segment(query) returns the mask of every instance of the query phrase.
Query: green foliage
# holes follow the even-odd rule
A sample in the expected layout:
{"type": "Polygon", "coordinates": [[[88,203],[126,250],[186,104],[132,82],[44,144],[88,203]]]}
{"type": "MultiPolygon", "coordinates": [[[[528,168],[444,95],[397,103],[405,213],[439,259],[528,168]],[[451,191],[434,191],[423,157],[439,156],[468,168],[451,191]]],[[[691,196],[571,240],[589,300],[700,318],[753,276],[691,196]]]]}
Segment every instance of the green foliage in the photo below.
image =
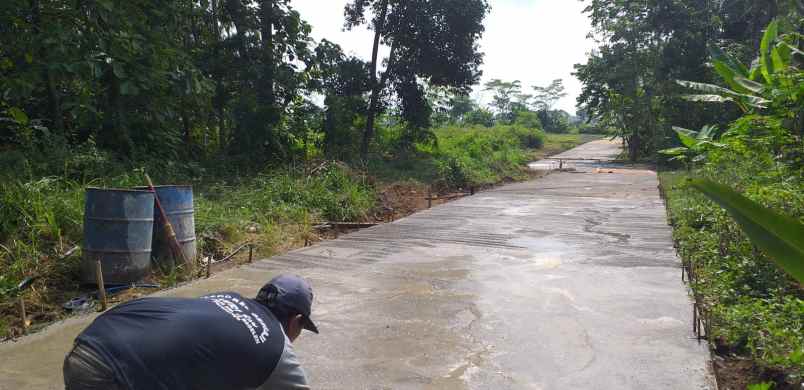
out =
{"type": "Polygon", "coordinates": [[[716,126],[705,126],[698,132],[678,127],[673,127],[680,141],[683,146],[660,150],[658,153],[673,157],[669,161],[683,161],[690,169],[694,163],[705,161],[708,151],[714,148],[723,148],[725,145],[715,142],[718,135],[718,131],[716,126]]]}
{"type": "Polygon", "coordinates": [[[553,133],[567,133],[570,131],[569,116],[567,113],[561,110],[540,110],[536,113],[545,131],[553,133]]]}
{"type": "Polygon", "coordinates": [[[490,9],[486,0],[452,0],[405,2],[382,0],[352,0],[345,6],[346,28],[350,30],[367,23],[374,32],[374,38],[369,72],[371,91],[361,152],[364,162],[368,157],[368,147],[374,132],[374,118],[385,111],[381,99],[390,85],[399,101],[399,112],[409,132],[403,138],[410,142],[402,144],[410,148],[415,142],[432,137],[428,130],[432,109],[426,97],[426,89],[421,81],[426,80],[428,86],[451,88],[465,93],[479,79],[482,57],[477,43],[484,31],[483,21],[490,9]],[[391,45],[385,69],[378,77],[379,47],[380,42],[391,45]]]}
{"type": "Polygon", "coordinates": [[[499,121],[504,124],[510,124],[515,118],[514,102],[513,98],[521,93],[521,82],[517,80],[509,82],[498,79],[494,79],[484,83],[484,91],[491,91],[493,94],[491,106],[496,110],[496,114],[499,121]]]}
{"type": "MultiPolygon", "coordinates": [[[[247,226],[256,223],[266,227],[278,224],[310,224],[320,220],[339,221],[352,221],[364,218],[375,203],[374,190],[345,167],[329,164],[311,174],[306,174],[300,170],[269,170],[245,181],[215,182],[213,178],[205,178],[203,187],[196,187],[195,204],[197,232],[199,236],[223,237],[235,241],[247,226]]],[[[59,247],[80,243],[82,238],[84,190],[86,186],[125,187],[142,185],[142,172],[136,169],[114,177],[99,178],[85,183],[57,178],[46,178],[28,182],[10,181],[0,189],[0,298],[7,287],[16,285],[23,277],[34,275],[46,275],[46,284],[57,285],[65,283],[77,287],[77,278],[72,279],[68,276],[77,274],[79,255],[58,263],[54,262],[59,247]]],[[[167,272],[162,276],[173,281],[177,275],[167,272]]],[[[182,177],[172,177],[171,182],[187,180],[182,177]]]]}
{"type": "MultiPolygon", "coordinates": [[[[720,207],[706,200],[702,194],[684,184],[685,176],[677,173],[662,173],[661,178],[663,187],[667,189],[668,204],[678,250],[685,263],[696,264],[697,282],[691,286],[711,312],[713,339],[730,347],[739,353],[748,355],[764,366],[785,371],[800,378],[804,373],[801,347],[804,343],[804,303],[796,283],[792,280],[765,255],[756,250],[738,224],[720,207]]],[[[715,170],[729,174],[719,176],[736,178],[738,185],[746,186],[748,197],[799,218],[804,217],[804,200],[799,187],[801,183],[780,183],[761,185],[754,181],[753,174],[764,169],[750,161],[729,161],[715,170]]]]}
{"type": "Polygon", "coordinates": [[[541,147],[544,142],[544,135],[539,129],[531,129],[515,126],[498,126],[490,128],[465,128],[453,127],[438,129],[435,132],[438,138],[438,146],[431,149],[422,146],[421,150],[433,154],[440,176],[450,185],[461,187],[468,185],[489,184],[495,183],[507,178],[524,178],[523,165],[528,159],[527,149],[541,147]]]}
{"type": "MultiPolygon", "coordinates": [[[[590,1],[586,9],[602,45],[591,54],[586,63],[577,65],[575,74],[584,85],[578,100],[579,108],[591,117],[618,131],[618,135],[626,142],[630,159],[654,158],[657,151],[673,146],[672,125],[695,129],[707,124],[723,125],[735,119],[737,113],[728,106],[707,106],[696,104],[701,101],[750,101],[737,75],[747,79],[748,68],[737,64],[751,62],[762,29],[776,16],[797,11],[782,6],[782,2],[765,3],[748,0],[734,0],[726,2],[705,2],[693,0],[652,0],[636,3],[608,0],[590,1]],[[695,82],[685,86],[710,88],[719,73],[734,72],[733,83],[690,97],[691,101],[674,98],[684,92],[674,80],[679,79],[695,82]],[[724,67],[728,62],[707,63],[711,51],[713,60],[727,52],[735,66],[724,67]]],[[[751,104],[762,105],[760,101],[754,100],[751,104]]]]}
{"type": "Polygon", "coordinates": [[[539,110],[551,110],[555,103],[562,98],[566,97],[567,95],[562,79],[555,79],[549,85],[544,87],[536,86],[532,86],[535,92],[534,100],[535,99],[534,105],[539,110]]]}
{"type": "Polygon", "coordinates": [[[516,118],[514,122],[514,125],[530,129],[542,129],[543,127],[538,115],[536,112],[528,111],[520,111],[516,113],[516,118]]]}
{"type": "Polygon", "coordinates": [[[680,129],[678,133],[682,147],[664,151],[669,154],[697,155],[703,164],[693,173],[701,177],[692,181],[692,186],[724,208],[717,207],[696,191],[671,185],[678,175],[661,175],[665,188],[670,188],[668,199],[677,245],[684,262],[695,268],[697,277],[691,287],[710,315],[713,341],[740,354],[748,355],[763,367],[783,371],[793,383],[804,378],[804,302],[800,284],[804,277],[804,183],[802,179],[802,116],[804,105],[800,98],[802,73],[792,58],[791,42],[798,42],[797,34],[779,36],[777,22],[771,22],[761,38],[759,60],[750,69],[732,56],[717,49],[711,50],[714,70],[728,88],[706,83],[682,82],[684,86],[706,93],[692,97],[698,101],[734,102],[744,114],[731,123],[717,144],[712,143],[710,137],[680,129]],[[729,187],[714,182],[728,183],[729,187]]]}
{"type": "Polygon", "coordinates": [[[494,114],[490,111],[482,108],[478,108],[474,110],[467,113],[464,118],[463,122],[467,125],[472,126],[494,127],[494,114]]]}
{"type": "Polygon", "coordinates": [[[708,197],[726,209],[746,233],[753,243],[767,253],[784,270],[794,277],[800,283],[804,283],[804,224],[791,218],[779,214],[745,198],[728,187],[708,180],[694,180],[690,184],[708,197]]]}
{"type": "Polygon", "coordinates": [[[746,390],[770,390],[774,387],[772,382],[766,382],[765,383],[753,384],[748,386],[746,390]]]}

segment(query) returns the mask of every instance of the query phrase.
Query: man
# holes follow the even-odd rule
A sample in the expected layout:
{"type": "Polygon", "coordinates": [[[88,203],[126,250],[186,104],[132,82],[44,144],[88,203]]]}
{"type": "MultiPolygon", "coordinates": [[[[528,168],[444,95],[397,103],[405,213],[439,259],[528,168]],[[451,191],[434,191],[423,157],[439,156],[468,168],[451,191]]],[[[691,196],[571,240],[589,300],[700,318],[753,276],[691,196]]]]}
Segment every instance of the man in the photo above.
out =
{"type": "Polygon", "coordinates": [[[239,390],[308,389],[305,376],[291,346],[304,328],[318,334],[317,328],[310,318],[313,295],[310,285],[300,277],[280,274],[265,285],[253,301],[231,292],[213,294],[194,299],[174,298],[144,298],[122,304],[101,315],[76,338],[74,347],[64,361],[64,378],[66,390],[179,390],[224,389],[239,390]]]}

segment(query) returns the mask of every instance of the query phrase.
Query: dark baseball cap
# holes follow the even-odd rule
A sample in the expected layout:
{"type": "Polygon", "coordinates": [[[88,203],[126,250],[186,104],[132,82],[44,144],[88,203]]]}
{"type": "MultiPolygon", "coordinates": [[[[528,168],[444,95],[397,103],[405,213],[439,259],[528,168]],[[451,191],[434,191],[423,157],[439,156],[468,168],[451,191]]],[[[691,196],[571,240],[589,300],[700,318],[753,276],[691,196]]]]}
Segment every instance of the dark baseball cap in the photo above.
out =
{"type": "Polygon", "coordinates": [[[303,316],[304,320],[303,328],[318,334],[318,329],[311,319],[311,310],[313,299],[313,294],[311,285],[304,279],[298,276],[294,275],[283,274],[275,277],[259,290],[257,299],[264,302],[275,303],[292,310],[303,316]]]}

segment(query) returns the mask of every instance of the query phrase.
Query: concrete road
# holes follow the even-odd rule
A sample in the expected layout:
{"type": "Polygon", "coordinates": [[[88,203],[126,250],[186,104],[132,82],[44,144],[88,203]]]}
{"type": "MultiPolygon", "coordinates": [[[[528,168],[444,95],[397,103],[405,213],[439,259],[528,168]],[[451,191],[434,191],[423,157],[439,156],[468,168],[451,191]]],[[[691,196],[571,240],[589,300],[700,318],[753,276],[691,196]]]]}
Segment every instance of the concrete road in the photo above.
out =
{"type": "MultiPolygon", "coordinates": [[[[170,291],[163,295],[192,296],[218,290],[235,290],[252,296],[263,282],[279,272],[295,272],[311,280],[317,293],[314,314],[322,334],[304,334],[296,344],[314,388],[327,389],[712,389],[706,346],[695,341],[691,332],[691,304],[681,278],[654,171],[610,167],[600,171],[596,161],[566,161],[576,172],[554,173],[537,181],[508,185],[421,212],[410,217],[216,275],[211,279],[170,291]]],[[[61,388],[61,360],[74,337],[92,318],[75,318],[14,343],[0,345],[0,390],[61,388]]],[[[619,152],[619,143],[597,140],[558,157],[608,159],[619,152]]]]}

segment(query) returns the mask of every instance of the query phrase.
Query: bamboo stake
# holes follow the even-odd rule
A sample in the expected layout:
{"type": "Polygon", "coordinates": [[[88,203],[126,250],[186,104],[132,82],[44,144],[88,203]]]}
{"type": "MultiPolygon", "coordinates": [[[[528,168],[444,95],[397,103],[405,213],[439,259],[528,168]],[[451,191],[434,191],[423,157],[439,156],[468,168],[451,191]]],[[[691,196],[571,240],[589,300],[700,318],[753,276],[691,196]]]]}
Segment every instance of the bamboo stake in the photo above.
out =
{"type": "Polygon", "coordinates": [[[158,197],[156,190],[149,176],[146,173],[145,176],[149,189],[154,195],[155,204],[160,214],[163,223],[164,229],[170,245],[173,250],[174,257],[180,260],[183,264],[190,265],[181,246],[181,244],[179,243],[172,225],[170,223],[158,197]]]}
{"type": "Polygon", "coordinates": [[[96,277],[98,289],[99,296],[101,303],[101,311],[106,311],[108,306],[107,298],[105,288],[102,271],[102,265],[100,260],[96,260],[96,277]]]}
{"type": "Polygon", "coordinates": [[[28,329],[31,323],[28,319],[26,310],[25,305],[24,298],[21,294],[19,298],[19,303],[20,313],[23,329],[26,330],[28,329]]]}

